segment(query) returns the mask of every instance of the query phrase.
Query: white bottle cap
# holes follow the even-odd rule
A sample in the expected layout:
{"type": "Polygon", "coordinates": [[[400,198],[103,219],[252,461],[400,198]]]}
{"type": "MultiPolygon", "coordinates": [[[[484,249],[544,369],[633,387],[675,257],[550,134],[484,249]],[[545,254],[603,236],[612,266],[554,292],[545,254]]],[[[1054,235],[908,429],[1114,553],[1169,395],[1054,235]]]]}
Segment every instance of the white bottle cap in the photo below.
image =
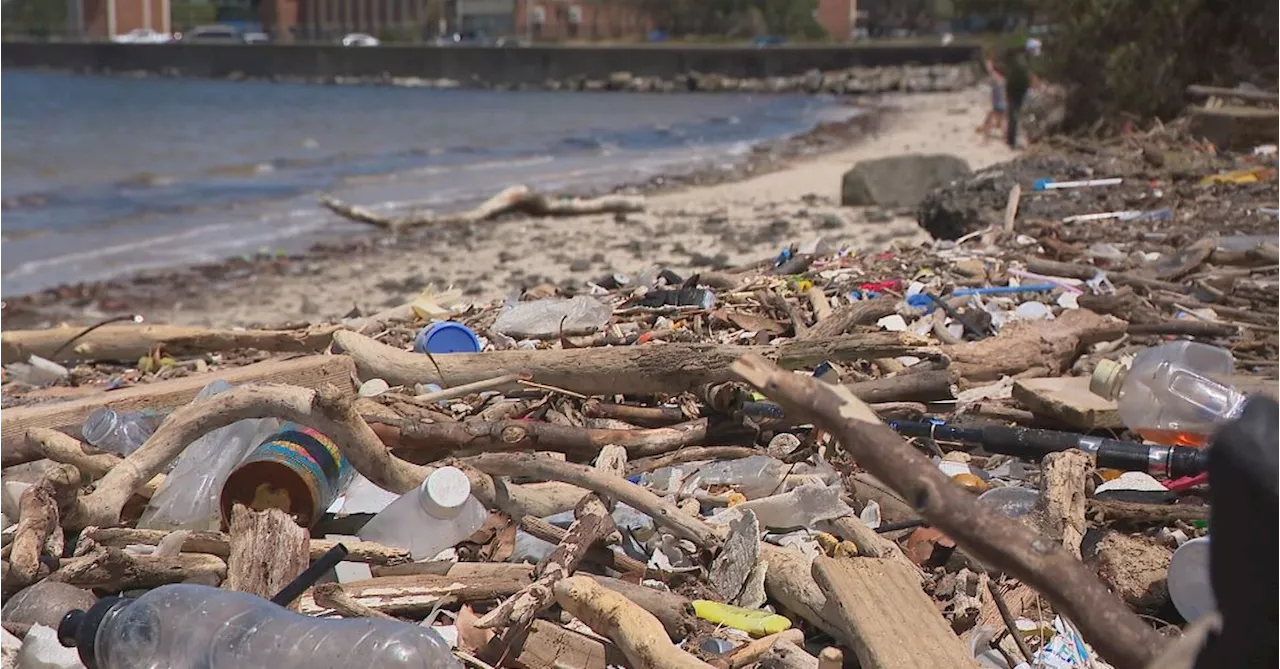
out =
{"type": "Polygon", "coordinates": [[[1094,394],[1106,399],[1115,399],[1128,371],[1124,365],[1111,360],[1102,359],[1098,361],[1089,383],[1089,390],[1094,394]]]}
{"type": "Polygon", "coordinates": [[[443,467],[436,470],[426,478],[420,487],[422,507],[431,515],[437,518],[444,519],[456,517],[461,511],[471,492],[470,482],[465,473],[456,467],[443,467]]]}

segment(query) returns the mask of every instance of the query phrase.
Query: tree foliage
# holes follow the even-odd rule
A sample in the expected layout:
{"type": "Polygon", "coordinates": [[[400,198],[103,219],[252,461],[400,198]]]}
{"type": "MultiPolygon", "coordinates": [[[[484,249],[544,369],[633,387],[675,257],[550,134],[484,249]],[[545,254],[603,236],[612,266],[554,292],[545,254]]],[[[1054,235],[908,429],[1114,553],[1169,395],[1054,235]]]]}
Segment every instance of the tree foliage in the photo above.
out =
{"type": "Polygon", "coordinates": [[[1194,83],[1227,86],[1248,82],[1274,91],[1277,78],[1277,2],[1273,0],[1055,0],[1043,4],[1055,27],[1046,42],[1045,56],[1048,78],[1068,86],[1067,128],[1089,127],[1100,120],[1114,126],[1131,119],[1170,118],[1186,108],[1185,88],[1194,83]]]}

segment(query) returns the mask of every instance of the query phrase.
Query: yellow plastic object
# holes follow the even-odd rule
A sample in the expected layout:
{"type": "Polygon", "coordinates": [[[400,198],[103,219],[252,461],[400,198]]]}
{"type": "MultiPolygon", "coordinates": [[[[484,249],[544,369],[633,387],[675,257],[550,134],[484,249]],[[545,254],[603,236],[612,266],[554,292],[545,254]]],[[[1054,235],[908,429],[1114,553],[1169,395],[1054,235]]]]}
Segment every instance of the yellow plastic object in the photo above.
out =
{"type": "Polygon", "coordinates": [[[762,637],[789,629],[793,625],[789,619],[780,615],[761,610],[744,608],[707,600],[693,600],[692,605],[696,616],[712,623],[744,631],[755,637],[762,637]]]}
{"type": "Polygon", "coordinates": [[[1271,176],[1272,169],[1265,167],[1256,167],[1248,169],[1227,172],[1207,176],[1200,180],[1199,185],[1218,184],[1238,184],[1255,183],[1271,176]]]}

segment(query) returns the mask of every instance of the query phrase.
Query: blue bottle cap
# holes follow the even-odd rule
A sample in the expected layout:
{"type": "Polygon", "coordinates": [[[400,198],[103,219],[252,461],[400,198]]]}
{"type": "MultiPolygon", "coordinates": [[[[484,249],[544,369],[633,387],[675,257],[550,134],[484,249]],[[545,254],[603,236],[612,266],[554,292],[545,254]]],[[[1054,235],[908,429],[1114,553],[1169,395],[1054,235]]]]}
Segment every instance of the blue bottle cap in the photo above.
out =
{"type": "Polygon", "coordinates": [[[470,329],[464,325],[451,321],[440,321],[423,328],[415,338],[414,351],[420,353],[442,354],[447,353],[475,353],[481,351],[481,344],[477,335],[470,329]]]}
{"type": "Polygon", "coordinates": [[[1040,191],[1045,190],[1048,185],[1053,183],[1057,180],[1049,178],[1042,178],[1036,180],[1034,184],[1034,191],[1040,191]]]}

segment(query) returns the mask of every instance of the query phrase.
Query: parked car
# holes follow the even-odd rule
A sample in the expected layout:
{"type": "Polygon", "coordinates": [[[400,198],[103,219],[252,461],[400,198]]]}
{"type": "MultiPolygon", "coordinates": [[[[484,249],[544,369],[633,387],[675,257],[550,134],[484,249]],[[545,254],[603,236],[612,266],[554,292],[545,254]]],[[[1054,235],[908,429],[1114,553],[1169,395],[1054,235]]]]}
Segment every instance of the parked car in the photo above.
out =
{"type": "Polygon", "coordinates": [[[175,39],[183,42],[200,43],[245,43],[243,34],[234,27],[220,24],[215,24],[196,27],[184,33],[175,34],[175,39]]]}
{"type": "Polygon", "coordinates": [[[752,43],[756,48],[761,48],[786,44],[786,39],[777,35],[764,35],[755,38],[752,43]]]}
{"type": "Polygon", "coordinates": [[[172,41],[172,36],[147,28],[140,28],[132,30],[127,33],[113,36],[111,40],[118,43],[143,44],[155,44],[166,43],[172,41]]]}
{"type": "Polygon", "coordinates": [[[264,32],[247,32],[242,35],[242,40],[247,44],[266,44],[271,42],[270,36],[264,32]]]}
{"type": "Polygon", "coordinates": [[[436,46],[487,46],[492,44],[492,40],[488,38],[485,34],[472,31],[460,31],[436,39],[436,46]]]}
{"type": "Polygon", "coordinates": [[[380,46],[380,41],[376,38],[370,35],[362,33],[351,33],[342,38],[341,43],[343,46],[366,47],[375,47],[380,46]]]}

